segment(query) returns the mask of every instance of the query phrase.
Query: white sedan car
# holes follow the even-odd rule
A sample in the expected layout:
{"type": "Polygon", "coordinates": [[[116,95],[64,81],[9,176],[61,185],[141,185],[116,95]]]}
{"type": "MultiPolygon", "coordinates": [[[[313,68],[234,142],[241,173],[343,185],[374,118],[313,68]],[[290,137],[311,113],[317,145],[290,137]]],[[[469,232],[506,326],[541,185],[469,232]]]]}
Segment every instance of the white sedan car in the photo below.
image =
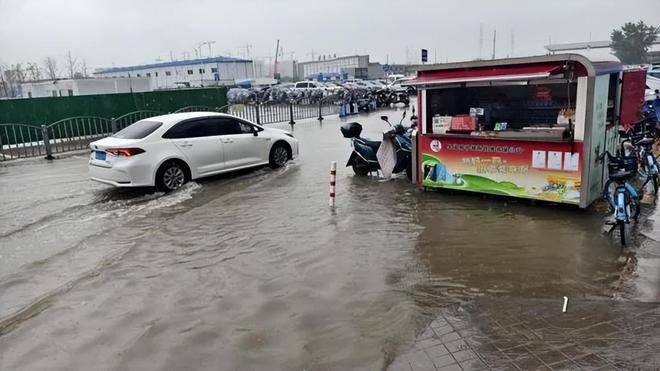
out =
{"type": "Polygon", "coordinates": [[[113,135],[90,144],[91,154],[89,162],[90,179],[119,187],[145,187],[154,186],[163,191],[170,191],[178,188],[190,180],[241,169],[269,164],[273,167],[280,167],[298,155],[298,142],[291,133],[282,130],[264,127],[231,115],[209,112],[192,112],[171,114],[149,118],[134,123],[113,135]]]}

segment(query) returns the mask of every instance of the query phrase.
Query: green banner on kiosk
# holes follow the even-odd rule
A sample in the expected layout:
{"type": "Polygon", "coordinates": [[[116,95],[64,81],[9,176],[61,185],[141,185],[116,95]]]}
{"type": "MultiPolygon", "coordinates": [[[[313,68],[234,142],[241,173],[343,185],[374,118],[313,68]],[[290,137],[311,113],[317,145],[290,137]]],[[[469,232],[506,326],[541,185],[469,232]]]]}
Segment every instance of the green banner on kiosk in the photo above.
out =
{"type": "Polygon", "coordinates": [[[425,135],[420,137],[421,173],[421,182],[424,187],[435,187],[461,190],[573,204],[580,204],[582,143],[524,141],[425,135]]]}

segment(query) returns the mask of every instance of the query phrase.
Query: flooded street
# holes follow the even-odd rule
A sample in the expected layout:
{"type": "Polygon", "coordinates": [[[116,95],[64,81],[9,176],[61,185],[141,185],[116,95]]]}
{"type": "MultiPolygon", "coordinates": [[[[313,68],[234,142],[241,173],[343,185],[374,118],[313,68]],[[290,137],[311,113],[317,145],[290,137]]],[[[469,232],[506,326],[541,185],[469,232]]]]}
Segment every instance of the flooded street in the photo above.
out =
{"type": "MultiPolygon", "coordinates": [[[[300,121],[293,130],[300,143],[301,156],[280,171],[264,168],[197,181],[167,195],[151,191],[117,189],[88,181],[86,152],[50,162],[39,159],[11,162],[0,166],[0,297],[0,370],[134,369],[139,370],[382,370],[408,349],[425,327],[446,309],[491,299],[535,299],[561,306],[561,299],[660,302],[660,244],[652,205],[648,206],[637,243],[632,248],[637,263],[624,265],[617,239],[602,232],[604,214],[598,211],[446,192],[425,192],[407,183],[404,176],[392,181],[355,177],[350,168],[343,167],[350,153],[350,143],[339,133],[340,120],[335,115],[323,121],[300,121]],[[327,205],[329,163],[337,160],[337,208],[332,212],[327,205]]],[[[387,127],[377,118],[383,113],[398,121],[401,112],[385,111],[349,118],[361,122],[372,140],[387,127]]]]}

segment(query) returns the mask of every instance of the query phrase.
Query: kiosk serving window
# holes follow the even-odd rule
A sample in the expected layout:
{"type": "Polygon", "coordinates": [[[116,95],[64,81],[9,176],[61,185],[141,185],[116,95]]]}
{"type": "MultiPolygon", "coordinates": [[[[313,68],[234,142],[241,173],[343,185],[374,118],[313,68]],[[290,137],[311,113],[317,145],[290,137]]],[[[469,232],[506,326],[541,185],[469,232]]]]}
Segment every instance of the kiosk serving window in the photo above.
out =
{"type": "Polygon", "coordinates": [[[516,136],[532,136],[539,135],[539,129],[552,129],[544,131],[553,133],[556,139],[567,138],[570,120],[571,126],[575,121],[575,107],[577,91],[577,83],[560,82],[554,83],[541,83],[523,81],[519,82],[511,82],[506,85],[492,85],[488,83],[481,83],[482,86],[467,85],[430,89],[426,90],[426,132],[436,134],[489,135],[506,136],[506,132],[519,132],[516,136]]]}

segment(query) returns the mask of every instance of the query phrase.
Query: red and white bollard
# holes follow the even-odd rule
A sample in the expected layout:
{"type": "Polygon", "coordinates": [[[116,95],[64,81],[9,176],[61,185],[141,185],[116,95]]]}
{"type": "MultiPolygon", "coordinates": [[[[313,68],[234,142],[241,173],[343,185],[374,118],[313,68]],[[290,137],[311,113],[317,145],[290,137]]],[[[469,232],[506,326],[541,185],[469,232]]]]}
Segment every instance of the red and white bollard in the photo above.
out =
{"type": "Polygon", "coordinates": [[[329,206],[334,208],[335,204],[335,200],[336,172],[336,161],[332,161],[331,163],[330,172],[330,181],[329,202],[329,206]]]}

